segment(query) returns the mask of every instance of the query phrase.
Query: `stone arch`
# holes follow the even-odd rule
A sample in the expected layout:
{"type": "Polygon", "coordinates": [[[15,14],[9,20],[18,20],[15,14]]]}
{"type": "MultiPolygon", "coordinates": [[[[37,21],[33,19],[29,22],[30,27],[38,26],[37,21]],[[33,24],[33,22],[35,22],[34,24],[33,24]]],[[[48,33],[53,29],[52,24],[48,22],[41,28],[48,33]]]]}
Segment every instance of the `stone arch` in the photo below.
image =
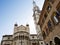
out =
{"type": "Polygon", "coordinates": [[[54,43],[57,45],[59,45],[60,43],[60,38],[58,37],[54,37],[54,43]]]}

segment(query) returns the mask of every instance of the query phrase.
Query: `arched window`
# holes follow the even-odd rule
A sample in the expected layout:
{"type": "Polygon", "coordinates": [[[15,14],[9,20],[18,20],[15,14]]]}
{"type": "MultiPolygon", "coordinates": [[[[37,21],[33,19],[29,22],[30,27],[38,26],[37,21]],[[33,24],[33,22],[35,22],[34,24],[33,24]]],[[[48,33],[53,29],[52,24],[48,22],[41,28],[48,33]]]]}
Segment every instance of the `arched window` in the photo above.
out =
{"type": "Polygon", "coordinates": [[[50,45],[52,45],[52,41],[50,41],[50,45]]]}
{"type": "Polygon", "coordinates": [[[32,45],[39,45],[36,43],[32,43],[32,45]]]}
{"type": "Polygon", "coordinates": [[[47,43],[46,45],[48,45],[47,43]]]}
{"type": "Polygon", "coordinates": [[[60,40],[57,36],[56,38],[55,36],[54,41],[56,45],[60,45],[60,40]]]}

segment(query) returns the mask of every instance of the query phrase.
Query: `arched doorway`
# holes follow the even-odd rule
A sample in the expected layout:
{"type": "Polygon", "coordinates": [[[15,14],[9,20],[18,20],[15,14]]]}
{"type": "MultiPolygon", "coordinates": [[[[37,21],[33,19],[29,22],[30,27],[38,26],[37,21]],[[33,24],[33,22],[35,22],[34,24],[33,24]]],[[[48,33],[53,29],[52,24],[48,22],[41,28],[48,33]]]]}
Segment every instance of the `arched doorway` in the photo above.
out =
{"type": "Polygon", "coordinates": [[[32,43],[32,45],[40,45],[37,43],[32,43]]]}
{"type": "Polygon", "coordinates": [[[36,45],[36,43],[32,43],[32,45],[36,45]]]}
{"type": "Polygon", "coordinates": [[[57,37],[54,38],[55,45],[60,45],[60,39],[57,37]]]}

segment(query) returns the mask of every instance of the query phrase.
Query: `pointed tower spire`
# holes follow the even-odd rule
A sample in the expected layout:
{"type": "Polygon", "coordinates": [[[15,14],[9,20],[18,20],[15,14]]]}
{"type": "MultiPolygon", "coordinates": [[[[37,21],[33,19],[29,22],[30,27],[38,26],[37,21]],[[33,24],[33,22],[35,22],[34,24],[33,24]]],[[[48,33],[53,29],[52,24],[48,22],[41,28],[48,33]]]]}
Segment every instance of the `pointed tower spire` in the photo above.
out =
{"type": "Polygon", "coordinates": [[[37,6],[36,5],[36,2],[33,0],[33,7],[37,6]]]}
{"type": "Polygon", "coordinates": [[[36,10],[37,11],[39,12],[40,10],[38,6],[37,6],[35,1],[33,0],[33,10],[34,14],[36,10]]]}

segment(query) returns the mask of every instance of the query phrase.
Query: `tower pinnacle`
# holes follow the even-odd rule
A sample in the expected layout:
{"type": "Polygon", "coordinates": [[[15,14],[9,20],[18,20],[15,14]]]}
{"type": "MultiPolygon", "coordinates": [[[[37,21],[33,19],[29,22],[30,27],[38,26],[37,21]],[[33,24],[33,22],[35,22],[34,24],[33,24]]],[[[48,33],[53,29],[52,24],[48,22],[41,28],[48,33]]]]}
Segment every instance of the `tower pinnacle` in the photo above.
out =
{"type": "Polygon", "coordinates": [[[33,0],[33,7],[37,6],[36,5],[36,2],[33,0]]]}
{"type": "Polygon", "coordinates": [[[33,0],[33,11],[35,14],[35,11],[40,12],[40,10],[38,6],[37,6],[35,1],[33,0]]]}

